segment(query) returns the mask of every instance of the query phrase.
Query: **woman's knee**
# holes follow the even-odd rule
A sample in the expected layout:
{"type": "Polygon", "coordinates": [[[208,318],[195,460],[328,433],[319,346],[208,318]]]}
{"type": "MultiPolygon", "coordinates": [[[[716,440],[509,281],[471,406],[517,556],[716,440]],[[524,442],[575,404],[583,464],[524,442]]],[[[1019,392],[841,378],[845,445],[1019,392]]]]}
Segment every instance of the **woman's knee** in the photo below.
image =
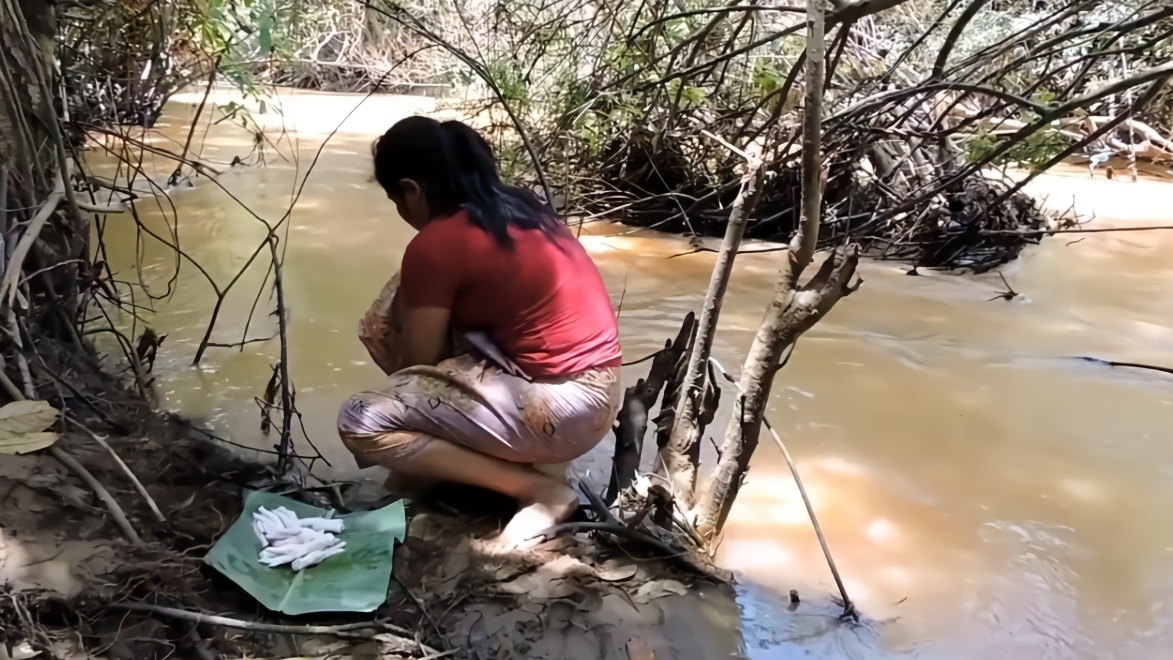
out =
{"type": "Polygon", "coordinates": [[[388,402],[377,400],[369,394],[361,393],[352,396],[340,407],[337,418],[337,428],[340,436],[370,436],[394,430],[394,419],[383,408],[387,407],[388,402]]]}

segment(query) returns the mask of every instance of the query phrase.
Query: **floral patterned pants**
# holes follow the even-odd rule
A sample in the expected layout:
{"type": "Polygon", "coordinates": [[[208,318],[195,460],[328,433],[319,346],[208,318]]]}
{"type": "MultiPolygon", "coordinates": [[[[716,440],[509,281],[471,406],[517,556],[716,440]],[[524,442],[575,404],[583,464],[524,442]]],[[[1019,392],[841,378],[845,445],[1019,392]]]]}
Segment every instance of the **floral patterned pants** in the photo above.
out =
{"type": "MultiPolygon", "coordinates": [[[[415,366],[392,373],[379,390],[355,394],[342,406],[338,418],[339,435],[362,468],[378,463],[372,455],[387,452],[393,458],[407,458],[434,439],[442,439],[488,455],[514,462],[539,464],[564,463],[585,454],[603,439],[617,416],[622,394],[617,367],[596,368],[563,377],[530,379],[482,335],[468,335],[458,342],[457,355],[434,366],[415,366]]],[[[397,336],[393,299],[398,280],[394,276],[360,325],[360,336],[374,360],[385,369],[395,362],[397,336]]]]}

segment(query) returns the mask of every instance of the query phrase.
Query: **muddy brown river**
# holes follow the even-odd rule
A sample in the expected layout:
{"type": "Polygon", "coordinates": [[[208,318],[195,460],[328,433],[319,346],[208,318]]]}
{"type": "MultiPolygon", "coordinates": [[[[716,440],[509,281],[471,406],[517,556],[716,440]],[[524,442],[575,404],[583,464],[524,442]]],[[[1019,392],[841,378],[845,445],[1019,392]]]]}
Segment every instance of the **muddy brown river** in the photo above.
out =
{"type": "MultiPolygon", "coordinates": [[[[860,267],[866,284],[802,339],[790,364],[779,374],[769,412],[803,473],[849,592],[875,626],[841,627],[816,606],[793,613],[786,608],[790,588],[823,603],[834,586],[787,468],[774,444],[764,440],[726,530],[718,561],[741,575],[736,609],[713,612],[713,629],[732,627],[711,657],[778,658],[1166,658],[1173,636],[1173,377],[1155,372],[1107,368],[1079,357],[1173,366],[1173,231],[1071,234],[1048,239],[1002,270],[1020,298],[988,301],[1004,288],[997,274],[966,276],[927,272],[911,278],[902,264],[867,262],[860,267]]],[[[173,193],[175,211],[146,198],[138,203],[144,225],[163,236],[177,231],[182,249],[205,270],[183,261],[169,296],[168,283],[176,274],[176,253],[137,231],[129,217],[111,216],[106,228],[109,261],[121,280],[142,282],[158,301],[137,290],[135,303],[154,308],[141,317],[166,336],[155,369],[163,404],[246,446],[269,447],[275,440],[260,433],[257,404],[277,354],[277,341],[211,349],[198,368],[191,364],[217,298],[209,276],[222,291],[258,246],[265,231],[240,203],[269,220],[281,218],[318,148],[362,97],[288,92],[255,117],[273,138],[262,151],[266,165],[226,167],[234,156],[249,157],[253,136],[226,120],[197,132],[192,147],[225,169],[220,188],[203,179],[173,193]]],[[[288,223],[285,276],[291,368],[306,432],[334,467],[317,469],[323,476],[354,477],[354,465],[333,434],[335,408],[351,392],[376,385],[381,376],[355,337],[357,320],[397,265],[411,233],[370,178],[369,142],[401,115],[434,109],[431,101],[377,96],[363,103],[322,151],[288,223]]],[[[685,311],[699,309],[713,255],[679,256],[689,245],[677,237],[603,224],[587,224],[582,235],[617,301],[624,290],[620,328],[627,358],[650,354],[675,332],[685,311]]],[[[1110,181],[1073,168],[1038,179],[1029,189],[1054,209],[1073,207],[1103,228],[1173,224],[1173,185],[1156,180],[1110,181]]],[[[738,369],[773,287],[778,254],[740,256],[713,351],[727,368],[738,369]]],[[[267,288],[249,317],[269,264],[264,254],[228,292],[211,340],[225,345],[277,332],[267,288]]],[[[200,100],[195,94],[173,101],[153,140],[178,151],[200,100]]],[[[147,155],[143,167],[164,182],[173,165],[147,155]]],[[[96,151],[88,159],[100,168],[110,164],[96,151]]],[[[643,366],[624,372],[634,380],[643,366]]]]}

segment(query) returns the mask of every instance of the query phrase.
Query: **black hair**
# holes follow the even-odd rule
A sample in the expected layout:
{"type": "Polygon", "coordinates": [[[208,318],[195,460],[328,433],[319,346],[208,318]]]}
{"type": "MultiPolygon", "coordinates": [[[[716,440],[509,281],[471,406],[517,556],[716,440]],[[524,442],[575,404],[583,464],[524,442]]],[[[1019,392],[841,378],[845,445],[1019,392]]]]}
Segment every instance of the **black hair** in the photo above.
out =
{"type": "Polygon", "coordinates": [[[400,120],[375,142],[373,149],[376,181],[390,194],[399,194],[401,179],[412,179],[425,187],[430,213],[435,217],[450,215],[463,208],[472,222],[490,234],[505,248],[512,249],[513,241],[508,230],[510,226],[526,229],[540,229],[552,238],[562,222],[536,195],[527,190],[506,184],[500,179],[492,150],[486,141],[472,128],[458,121],[439,122],[431,118],[416,116],[400,120]]]}

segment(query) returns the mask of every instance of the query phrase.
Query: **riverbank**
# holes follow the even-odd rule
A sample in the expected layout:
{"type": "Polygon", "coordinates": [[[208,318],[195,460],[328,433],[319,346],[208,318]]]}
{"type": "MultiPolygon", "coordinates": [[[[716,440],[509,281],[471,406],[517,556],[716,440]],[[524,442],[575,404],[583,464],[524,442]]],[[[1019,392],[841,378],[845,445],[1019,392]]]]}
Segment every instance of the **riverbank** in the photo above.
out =
{"type": "MultiPolygon", "coordinates": [[[[0,596],[0,630],[18,658],[35,651],[50,657],[74,657],[87,651],[108,657],[161,657],[170,649],[193,654],[191,627],[129,614],[119,606],[130,602],[180,604],[222,610],[234,604],[233,592],[216,589],[200,568],[200,556],[240,510],[240,485],[263,478],[267,469],[238,459],[175,416],[155,414],[139,396],[127,391],[95,362],[68,350],[38,342],[37,352],[48,359],[44,373],[60,374],[71,386],[65,390],[52,378],[36,378],[35,389],[77,423],[55,445],[93,477],[110,500],[104,502],[76,468],[45,452],[0,458],[0,582],[8,586],[0,596]]],[[[243,642],[232,648],[252,652],[263,646],[243,642]]]]}
{"type": "MultiPolygon", "coordinates": [[[[652,658],[652,648],[679,658],[704,658],[733,653],[739,645],[705,619],[705,602],[732,604],[732,592],[723,584],[675,570],[634,550],[564,536],[530,552],[504,555],[490,549],[502,518],[482,509],[477,517],[432,511],[414,504],[407,538],[396,550],[394,577],[385,603],[372,615],[275,616],[202,562],[203,555],[237,518],[246,489],[275,490],[321,506],[357,506],[347,488],[305,489],[275,476],[268,466],[243,460],[203,431],[174,416],[156,413],[94,365],[79,373],[76,356],[61,355],[74,390],[52,401],[78,422],[78,432],[65,434],[56,445],[96,479],[110,500],[104,505],[77,472],[48,453],[1,457],[0,466],[0,585],[0,641],[10,647],[10,657],[86,657],[125,658],[334,656],[391,658],[436,657],[438,647],[456,657],[539,657],[591,660],[606,657],[652,658]]],[[[52,389],[52,382],[37,382],[38,390],[52,389]]]]}

